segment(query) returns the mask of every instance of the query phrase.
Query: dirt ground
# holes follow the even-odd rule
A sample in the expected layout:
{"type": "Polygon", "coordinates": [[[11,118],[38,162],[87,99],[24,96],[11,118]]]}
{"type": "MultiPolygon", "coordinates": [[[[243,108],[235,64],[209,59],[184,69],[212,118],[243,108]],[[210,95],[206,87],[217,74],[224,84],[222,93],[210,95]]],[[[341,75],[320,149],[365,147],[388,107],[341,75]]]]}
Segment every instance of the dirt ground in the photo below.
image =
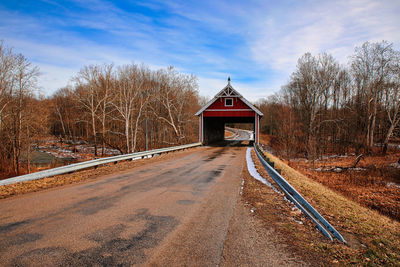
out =
{"type": "Polygon", "coordinates": [[[297,231],[291,235],[294,243],[299,243],[294,240],[299,240],[301,245],[299,247],[306,248],[317,253],[326,259],[329,263],[328,265],[336,264],[342,266],[354,265],[359,266],[400,266],[400,225],[399,221],[393,219],[346,197],[342,194],[310,178],[293,168],[289,166],[284,162],[270,153],[265,152],[263,153],[275,163],[275,167],[280,169],[283,177],[301,194],[312,205],[342,234],[347,243],[343,244],[336,242],[327,242],[302,236],[301,231],[297,231]]]}
{"type": "Polygon", "coordinates": [[[353,165],[356,159],[355,155],[344,157],[333,157],[320,160],[315,162],[313,167],[311,162],[305,160],[293,161],[288,162],[289,166],[293,167],[314,180],[324,185],[365,206],[378,211],[383,214],[400,221],[400,167],[396,163],[400,157],[400,153],[391,152],[384,156],[380,155],[367,156],[358,163],[357,168],[342,169],[337,167],[349,167],[353,165]]]}
{"type": "MultiPolygon", "coordinates": [[[[371,155],[364,155],[358,163],[356,168],[351,168],[355,163],[357,156],[353,153],[349,155],[326,155],[321,159],[312,162],[302,158],[288,160],[280,158],[287,164],[308,177],[359,203],[364,206],[378,211],[383,214],[399,221],[400,221],[400,162],[400,150],[391,147],[386,155],[381,155],[379,148],[371,155]]],[[[262,143],[268,147],[276,145],[271,137],[267,135],[261,135],[262,143]]]]}
{"type": "MultiPolygon", "coordinates": [[[[292,253],[294,259],[302,259],[302,262],[298,262],[296,266],[302,266],[306,264],[312,266],[328,266],[337,263],[334,258],[326,258],[317,253],[318,246],[331,244],[332,242],[318,231],[313,223],[291,203],[285,200],[284,196],[276,192],[271,188],[265,185],[251,177],[246,168],[242,173],[243,181],[242,198],[252,215],[260,219],[260,227],[264,228],[274,233],[274,237],[280,245],[284,247],[292,253]]],[[[268,181],[272,184],[275,184],[263,167],[262,167],[253,151],[252,157],[259,173],[268,181]]],[[[339,242],[334,242],[340,246],[339,242]]]]}
{"type": "MultiPolygon", "coordinates": [[[[104,150],[104,156],[102,153],[102,147],[98,144],[98,156],[94,156],[94,146],[84,141],[77,141],[57,139],[55,136],[48,136],[40,139],[37,143],[32,146],[29,156],[30,166],[27,166],[27,160],[28,156],[25,152],[22,153],[20,171],[19,175],[36,172],[65,165],[96,159],[96,158],[113,156],[122,154],[118,150],[107,147],[104,150]]],[[[18,175],[15,171],[10,168],[0,169],[0,180],[14,177],[18,175]]]]}

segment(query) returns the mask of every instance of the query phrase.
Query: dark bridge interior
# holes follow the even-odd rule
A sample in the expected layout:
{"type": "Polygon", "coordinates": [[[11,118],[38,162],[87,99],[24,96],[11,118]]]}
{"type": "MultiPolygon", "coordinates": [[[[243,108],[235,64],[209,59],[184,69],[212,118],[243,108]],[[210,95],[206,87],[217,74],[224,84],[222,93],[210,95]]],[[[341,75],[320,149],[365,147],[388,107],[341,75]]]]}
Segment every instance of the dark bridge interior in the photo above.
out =
{"type": "Polygon", "coordinates": [[[210,145],[223,143],[224,141],[225,124],[230,123],[250,123],[254,125],[254,117],[204,117],[204,144],[210,145]]]}

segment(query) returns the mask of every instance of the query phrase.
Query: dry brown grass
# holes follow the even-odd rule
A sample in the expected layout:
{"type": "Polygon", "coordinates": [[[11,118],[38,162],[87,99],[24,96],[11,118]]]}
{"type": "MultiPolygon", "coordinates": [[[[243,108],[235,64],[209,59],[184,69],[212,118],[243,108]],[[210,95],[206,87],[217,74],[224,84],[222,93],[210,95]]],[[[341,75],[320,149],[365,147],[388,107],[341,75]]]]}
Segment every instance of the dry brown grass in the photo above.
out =
{"type": "MultiPolygon", "coordinates": [[[[294,254],[296,258],[302,258],[304,262],[309,263],[313,266],[327,266],[332,263],[332,259],[328,259],[315,252],[315,246],[320,246],[320,244],[328,245],[331,242],[319,232],[311,222],[290,203],[284,200],[283,195],[278,194],[269,187],[251,177],[245,167],[242,173],[244,184],[242,196],[245,202],[254,213],[254,215],[261,219],[266,229],[274,231],[274,233],[281,242],[286,245],[287,250],[294,254]]],[[[268,176],[266,172],[253,155],[253,159],[259,172],[271,182],[274,182],[268,176]]]]}
{"type": "Polygon", "coordinates": [[[400,156],[399,153],[392,153],[385,156],[379,155],[367,156],[356,166],[364,169],[360,171],[349,170],[338,173],[331,171],[325,172],[315,171],[315,168],[330,168],[335,166],[348,167],[353,165],[356,156],[352,156],[344,158],[336,158],[314,162],[314,169],[311,163],[304,161],[291,162],[288,164],[301,172],[301,173],[359,203],[364,206],[374,209],[385,215],[400,221],[400,188],[387,183],[391,183],[400,184],[400,169],[392,168],[390,164],[396,162],[400,156]]]}
{"type": "Polygon", "coordinates": [[[391,265],[396,266],[400,265],[400,223],[375,211],[361,205],[332,190],[318,182],[313,180],[296,170],[292,168],[276,157],[268,153],[264,153],[274,162],[276,167],[282,170],[282,175],[326,218],[330,221],[335,228],[341,232],[344,237],[348,242],[347,246],[335,243],[328,244],[324,243],[318,243],[312,248],[316,251],[324,254],[334,262],[344,265],[354,264],[359,265],[391,265]]]}

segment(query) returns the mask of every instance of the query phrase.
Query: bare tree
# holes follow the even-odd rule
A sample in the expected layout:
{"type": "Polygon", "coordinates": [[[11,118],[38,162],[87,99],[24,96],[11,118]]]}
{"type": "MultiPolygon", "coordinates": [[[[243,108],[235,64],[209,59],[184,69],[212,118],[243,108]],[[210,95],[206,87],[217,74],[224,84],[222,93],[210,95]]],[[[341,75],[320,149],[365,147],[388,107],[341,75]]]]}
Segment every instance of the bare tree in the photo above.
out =
{"type": "Polygon", "coordinates": [[[351,67],[356,80],[358,81],[356,85],[358,86],[365,99],[365,103],[367,107],[367,112],[366,123],[367,127],[366,136],[366,145],[369,150],[374,146],[374,137],[378,108],[381,104],[381,101],[384,88],[391,71],[393,62],[396,58],[392,45],[385,41],[378,43],[372,43],[366,42],[360,47],[356,47],[355,54],[352,58],[351,67]]]}
{"type": "Polygon", "coordinates": [[[365,43],[360,47],[356,48],[350,63],[350,71],[337,63],[332,56],[324,53],[314,57],[308,52],[300,58],[296,69],[291,76],[288,84],[281,88],[280,106],[275,103],[268,103],[266,109],[273,107],[289,118],[293,115],[296,122],[290,127],[282,124],[291,124],[286,119],[277,115],[268,122],[269,127],[273,127],[281,142],[288,139],[283,132],[288,131],[295,133],[294,146],[296,151],[304,151],[311,161],[326,151],[348,152],[351,146],[358,154],[362,149],[366,152],[373,152],[376,140],[381,140],[385,153],[391,136],[398,134],[396,130],[400,123],[399,105],[400,99],[400,79],[399,75],[400,55],[389,42],[383,41],[378,43],[365,43]]]}
{"type": "Polygon", "coordinates": [[[307,53],[299,59],[296,71],[291,75],[291,81],[287,87],[287,90],[291,91],[292,97],[297,103],[296,103],[302,111],[303,116],[303,120],[307,126],[305,129],[307,134],[308,157],[312,160],[316,159],[317,137],[317,131],[320,124],[317,116],[321,111],[322,107],[325,111],[328,107],[328,101],[330,94],[331,87],[338,69],[336,64],[332,57],[325,54],[320,55],[318,58],[313,57],[310,53],[307,53]]]}
{"type": "MultiPolygon", "coordinates": [[[[137,65],[127,65],[119,68],[118,73],[118,84],[117,82],[118,89],[115,100],[112,103],[115,108],[122,119],[124,126],[124,132],[126,148],[126,152],[128,153],[135,149],[136,143],[131,146],[131,122],[133,115],[136,101],[141,98],[144,81],[142,74],[139,69],[137,65]]],[[[144,104],[141,102],[141,107],[144,104]]]]}
{"type": "MultiPolygon", "coordinates": [[[[13,146],[13,167],[18,175],[20,172],[20,167],[21,153],[23,149],[24,136],[29,140],[29,134],[24,131],[30,128],[27,125],[31,122],[27,120],[29,113],[27,113],[27,101],[32,95],[33,91],[36,87],[39,71],[38,67],[32,65],[23,55],[20,54],[15,57],[15,71],[14,69],[15,88],[13,91],[13,100],[11,112],[13,120],[12,121],[12,130],[11,135],[13,146]]],[[[30,149],[28,149],[28,158],[30,149]]]]}
{"type": "Polygon", "coordinates": [[[96,123],[98,115],[98,111],[100,110],[102,103],[100,86],[99,85],[99,78],[100,74],[99,67],[91,65],[85,67],[81,69],[77,76],[74,78],[76,82],[76,99],[89,114],[93,140],[94,144],[95,156],[99,155],[98,154],[97,149],[97,128],[96,123]]]}
{"type": "Polygon", "coordinates": [[[112,90],[115,83],[115,79],[113,71],[113,64],[105,64],[99,68],[99,75],[98,77],[99,81],[95,84],[98,84],[100,92],[99,93],[100,110],[99,119],[101,123],[102,145],[102,156],[104,156],[105,144],[107,130],[106,128],[108,116],[111,112],[113,95],[112,94],[112,90]]]}
{"type": "Polygon", "coordinates": [[[385,154],[388,146],[389,140],[393,133],[395,128],[400,124],[400,61],[396,67],[395,66],[393,78],[392,82],[385,86],[384,95],[384,99],[385,103],[384,104],[387,115],[389,122],[389,126],[387,130],[383,145],[383,153],[385,154]]]}
{"type": "Polygon", "coordinates": [[[4,111],[11,99],[12,90],[14,86],[15,79],[14,75],[14,71],[16,62],[16,57],[13,53],[11,48],[7,48],[1,40],[0,45],[0,131],[2,130],[4,111]]]}
{"type": "MultiPolygon", "coordinates": [[[[196,77],[179,74],[170,66],[166,71],[161,70],[156,73],[157,77],[157,83],[154,101],[155,101],[155,105],[150,105],[152,112],[157,119],[172,129],[175,136],[175,143],[179,143],[185,138],[183,126],[188,120],[185,116],[188,104],[194,102],[189,99],[192,95],[196,95],[197,86],[196,77]]],[[[168,142],[165,139],[164,142],[168,142]]]]}
{"type": "Polygon", "coordinates": [[[76,96],[73,88],[68,87],[64,87],[56,91],[51,98],[50,103],[52,107],[53,124],[52,129],[52,133],[57,136],[60,136],[64,138],[68,137],[75,142],[76,132],[76,127],[80,121],[84,120],[84,116],[82,116],[81,108],[78,101],[76,101],[76,96]]]}
{"type": "MultiPolygon", "coordinates": [[[[181,75],[171,68],[167,70],[151,71],[144,65],[129,64],[118,68],[114,71],[113,65],[91,66],[82,69],[77,76],[74,90],[77,101],[87,115],[88,123],[91,127],[92,137],[93,142],[97,144],[97,135],[101,134],[104,149],[105,144],[121,150],[127,153],[133,152],[143,146],[141,123],[144,115],[153,122],[151,131],[152,136],[159,136],[163,142],[171,144],[183,142],[187,137],[187,133],[190,133],[190,138],[196,138],[192,134],[197,124],[193,115],[198,107],[197,82],[193,76],[181,75]],[[120,142],[122,135],[124,142],[120,142]],[[159,128],[158,124],[163,125],[159,128]]],[[[62,132],[63,123],[59,123],[62,132]]]]}
{"type": "Polygon", "coordinates": [[[117,149],[122,152],[133,152],[146,147],[142,126],[143,118],[150,121],[149,131],[151,146],[155,148],[182,142],[191,142],[197,139],[197,121],[194,114],[199,107],[196,79],[192,76],[179,74],[171,68],[167,70],[152,71],[143,65],[139,67],[133,64],[114,69],[113,64],[84,66],[73,79],[75,85],[59,89],[51,98],[37,97],[34,92],[37,86],[38,68],[32,65],[24,56],[15,54],[1,42],[0,47],[0,171],[9,175],[24,172],[22,163],[26,161],[28,173],[30,169],[30,155],[32,146],[49,133],[65,138],[69,137],[73,141],[77,138],[83,139],[94,145],[94,155],[98,154],[98,143],[102,142],[102,155],[104,155],[106,145],[117,149]]]}

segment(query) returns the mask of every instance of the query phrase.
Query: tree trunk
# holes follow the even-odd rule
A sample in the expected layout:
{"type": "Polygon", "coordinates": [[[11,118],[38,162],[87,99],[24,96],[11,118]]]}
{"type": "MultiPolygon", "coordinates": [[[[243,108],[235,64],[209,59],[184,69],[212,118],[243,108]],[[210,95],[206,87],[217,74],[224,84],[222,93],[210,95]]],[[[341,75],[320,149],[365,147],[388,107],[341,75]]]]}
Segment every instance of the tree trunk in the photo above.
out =
{"type": "Polygon", "coordinates": [[[105,113],[103,113],[102,129],[102,153],[101,151],[102,155],[103,156],[104,156],[105,150],[105,128],[106,130],[105,123],[105,113]]]}
{"type": "Polygon", "coordinates": [[[94,155],[96,156],[98,155],[97,150],[97,135],[95,123],[95,115],[92,111],[92,130],[94,142],[94,151],[95,149],[94,155]]]}
{"type": "Polygon", "coordinates": [[[16,159],[17,173],[19,176],[20,172],[20,164],[21,146],[21,141],[22,123],[22,91],[20,91],[19,101],[18,105],[18,120],[17,139],[17,148],[16,159]]]}
{"type": "Polygon", "coordinates": [[[125,128],[126,144],[126,153],[129,153],[130,152],[129,147],[130,149],[129,138],[129,119],[125,119],[125,128]]]}
{"type": "Polygon", "coordinates": [[[370,134],[370,140],[369,144],[371,149],[372,150],[374,146],[374,133],[376,121],[377,109],[377,95],[374,100],[374,109],[372,118],[370,134]]]}
{"type": "Polygon", "coordinates": [[[143,105],[144,104],[141,104],[138,115],[135,122],[135,128],[134,132],[133,143],[132,152],[135,152],[137,141],[137,137],[139,121],[141,116],[143,105]]]}
{"type": "Polygon", "coordinates": [[[26,127],[27,133],[27,139],[28,139],[26,152],[27,166],[27,170],[29,174],[31,172],[30,163],[30,146],[31,148],[30,139],[29,128],[28,126],[26,127]]]}
{"type": "Polygon", "coordinates": [[[60,111],[57,107],[56,109],[57,113],[59,117],[63,132],[64,137],[66,136],[66,132],[62,116],[60,111]]]}
{"type": "Polygon", "coordinates": [[[383,153],[385,156],[387,151],[389,140],[394,130],[395,126],[395,124],[391,124],[389,129],[386,135],[383,146],[383,153]]]}

